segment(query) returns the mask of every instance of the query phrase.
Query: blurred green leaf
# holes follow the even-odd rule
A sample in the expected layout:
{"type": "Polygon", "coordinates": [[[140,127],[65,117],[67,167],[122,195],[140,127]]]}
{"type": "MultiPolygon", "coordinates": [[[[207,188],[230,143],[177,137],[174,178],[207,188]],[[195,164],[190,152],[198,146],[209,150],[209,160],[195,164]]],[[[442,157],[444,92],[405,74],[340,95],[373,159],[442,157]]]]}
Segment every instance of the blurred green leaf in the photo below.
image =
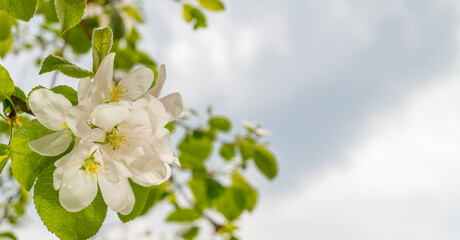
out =
{"type": "Polygon", "coordinates": [[[100,64],[105,56],[108,55],[112,47],[113,41],[113,35],[112,31],[110,27],[106,27],[102,28],[94,29],[92,39],[92,48],[93,68],[93,72],[96,72],[100,65],[100,64]]]}
{"type": "Polygon", "coordinates": [[[180,153],[179,158],[181,163],[183,167],[203,167],[204,161],[208,158],[211,153],[212,149],[212,141],[208,138],[204,137],[200,138],[196,138],[191,135],[187,135],[181,142],[179,146],[180,153]]]}
{"type": "Polygon", "coordinates": [[[202,217],[202,214],[199,212],[193,209],[192,209],[179,208],[174,211],[167,217],[167,221],[180,222],[190,222],[198,219],[202,217]]]}
{"type": "Polygon", "coordinates": [[[142,16],[138,10],[132,7],[128,7],[130,6],[123,8],[123,11],[126,13],[138,22],[141,23],[144,21],[142,16]]]}
{"type": "Polygon", "coordinates": [[[239,189],[243,192],[246,199],[246,209],[250,211],[252,211],[256,204],[257,200],[257,191],[250,186],[246,181],[243,176],[242,177],[239,173],[235,172],[232,179],[233,181],[233,187],[239,189]]]}
{"type": "Polygon", "coordinates": [[[221,116],[213,116],[209,121],[209,123],[211,127],[222,131],[227,132],[231,129],[231,124],[227,117],[221,116]]]}
{"type": "Polygon", "coordinates": [[[118,214],[119,219],[124,223],[128,222],[134,219],[139,216],[142,212],[145,206],[148,199],[149,192],[149,188],[141,186],[129,180],[135,196],[135,202],[132,212],[127,215],[123,215],[119,213],[118,214]]]}
{"type": "Polygon", "coordinates": [[[9,146],[8,146],[4,144],[0,144],[0,175],[1,173],[8,161],[10,153],[9,146]]]}
{"type": "Polygon", "coordinates": [[[9,38],[11,34],[11,30],[12,24],[11,18],[6,12],[2,11],[0,13],[0,42],[9,38]]]}
{"type": "Polygon", "coordinates": [[[113,33],[113,38],[116,39],[121,39],[125,34],[125,26],[122,18],[120,14],[116,8],[113,8],[111,12],[110,19],[110,24],[109,24],[112,29],[113,33]]]}
{"type": "Polygon", "coordinates": [[[13,81],[10,76],[7,70],[1,65],[0,66],[0,101],[6,99],[10,97],[14,92],[15,87],[13,81]]]}
{"type": "Polygon", "coordinates": [[[6,239],[17,240],[17,239],[13,233],[9,232],[4,232],[0,233],[0,239],[6,239]]]}
{"type": "Polygon", "coordinates": [[[150,186],[149,188],[148,195],[145,206],[144,207],[140,215],[142,216],[143,215],[147,213],[154,204],[164,199],[168,194],[168,186],[167,182],[165,182],[159,185],[150,186]]]}
{"type": "Polygon", "coordinates": [[[53,173],[55,170],[55,166],[51,163],[39,176],[34,188],[34,203],[38,214],[49,231],[54,233],[61,239],[88,239],[97,233],[103,222],[106,216],[107,208],[100,191],[90,205],[84,209],[78,212],[69,212],[60,205],[59,198],[59,192],[54,189],[53,182],[53,173]]]}
{"type": "Polygon", "coordinates": [[[212,201],[218,198],[221,194],[225,192],[225,188],[216,180],[211,178],[207,178],[206,180],[206,184],[207,188],[208,199],[212,201]]]}
{"type": "Polygon", "coordinates": [[[208,201],[207,186],[205,180],[200,178],[192,178],[188,183],[193,194],[195,199],[195,203],[200,206],[205,207],[209,206],[208,205],[208,201]]]}
{"type": "Polygon", "coordinates": [[[49,90],[62,95],[66,97],[74,106],[78,104],[78,99],[77,92],[72,88],[68,86],[64,85],[59,85],[49,90]]]}
{"type": "Polygon", "coordinates": [[[244,193],[241,189],[232,187],[227,187],[224,192],[217,200],[216,205],[216,209],[221,213],[222,213],[227,220],[232,221],[238,218],[246,207],[247,204],[244,193]]]}
{"type": "Polygon", "coordinates": [[[53,22],[58,22],[59,20],[55,9],[54,0],[40,0],[38,6],[37,14],[42,14],[45,16],[46,22],[50,23],[53,22]]]}
{"type": "Polygon", "coordinates": [[[2,57],[2,58],[8,53],[11,48],[13,41],[13,36],[10,34],[7,39],[3,40],[0,41],[0,57],[2,57]]]}
{"type": "Polygon", "coordinates": [[[6,12],[11,16],[17,19],[23,20],[24,21],[28,21],[32,18],[36,11],[38,2],[37,0],[0,0],[0,9],[1,9],[6,12]]]}
{"type": "Polygon", "coordinates": [[[40,70],[39,74],[41,74],[53,71],[59,71],[66,75],[70,77],[77,78],[82,78],[95,76],[93,75],[95,74],[85,69],[79,67],[70,62],[63,58],[57,56],[49,55],[43,62],[42,66],[40,70]]]}
{"type": "Polygon", "coordinates": [[[69,30],[68,44],[72,47],[73,52],[80,54],[86,53],[90,50],[92,46],[91,42],[90,29],[85,29],[80,25],[69,30]]]}
{"type": "Polygon", "coordinates": [[[198,0],[199,4],[203,7],[210,10],[215,11],[220,11],[224,9],[224,7],[223,3],[219,0],[198,0]]]}
{"type": "Polygon", "coordinates": [[[190,228],[182,234],[182,238],[186,240],[192,240],[197,236],[199,232],[199,228],[195,226],[190,228]]]}
{"type": "Polygon", "coordinates": [[[277,163],[275,158],[273,154],[264,147],[263,146],[259,146],[255,148],[254,154],[254,158],[256,165],[259,169],[267,178],[272,179],[277,175],[277,163]]]}
{"type": "Polygon", "coordinates": [[[204,28],[207,26],[206,23],[206,19],[202,12],[198,9],[188,4],[184,4],[183,7],[183,15],[185,20],[194,24],[194,29],[197,29],[201,27],[204,28]]]}
{"type": "Polygon", "coordinates": [[[70,5],[64,0],[55,0],[55,7],[57,15],[58,18],[61,26],[61,30],[60,33],[61,35],[65,32],[79,23],[82,18],[83,17],[86,5],[86,0],[84,1],[80,1],[79,3],[70,5]]]}
{"type": "Polygon", "coordinates": [[[227,160],[231,160],[235,155],[235,146],[233,144],[223,143],[220,150],[220,154],[223,158],[227,160]]]}

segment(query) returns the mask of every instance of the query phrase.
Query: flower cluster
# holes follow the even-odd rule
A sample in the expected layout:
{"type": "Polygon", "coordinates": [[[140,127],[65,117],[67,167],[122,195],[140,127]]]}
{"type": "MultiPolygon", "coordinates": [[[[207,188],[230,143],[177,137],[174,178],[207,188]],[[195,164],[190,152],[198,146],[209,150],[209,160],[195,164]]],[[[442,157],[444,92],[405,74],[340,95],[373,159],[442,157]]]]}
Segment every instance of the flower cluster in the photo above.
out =
{"type": "Polygon", "coordinates": [[[154,78],[153,72],[147,68],[139,68],[126,75],[118,82],[113,82],[113,65],[115,54],[111,53],[105,57],[96,73],[93,81],[89,78],[81,79],[78,88],[78,105],[73,107],[68,99],[47,89],[34,90],[29,97],[30,108],[42,125],[56,132],[45,136],[29,143],[30,147],[39,154],[47,156],[57,156],[67,150],[74,138],[75,144],[72,151],[55,162],[56,169],[53,178],[54,188],[59,191],[59,199],[62,206],[70,212],[80,211],[91,203],[97,194],[99,187],[105,202],[114,211],[126,215],[132,211],[135,199],[128,178],[139,185],[146,186],[159,184],[170,178],[171,170],[169,164],[173,163],[180,164],[171,147],[169,131],[164,127],[167,123],[176,119],[182,111],[182,97],[176,92],[160,99],[157,99],[165,79],[165,67],[161,65],[156,86],[149,90],[154,78]]]}

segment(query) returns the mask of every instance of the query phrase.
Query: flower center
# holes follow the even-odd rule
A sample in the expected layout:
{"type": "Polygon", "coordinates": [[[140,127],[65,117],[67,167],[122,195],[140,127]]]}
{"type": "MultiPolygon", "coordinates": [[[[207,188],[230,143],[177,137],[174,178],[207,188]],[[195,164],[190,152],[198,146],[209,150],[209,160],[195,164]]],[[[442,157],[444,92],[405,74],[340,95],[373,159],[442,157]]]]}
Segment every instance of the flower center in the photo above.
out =
{"type": "Polygon", "coordinates": [[[62,130],[63,129],[66,129],[66,133],[65,136],[68,137],[69,137],[70,133],[71,135],[71,130],[70,129],[64,120],[62,127],[61,125],[62,130]]]}
{"type": "MultiPolygon", "coordinates": [[[[107,144],[107,146],[111,146],[113,150],[118,150],[122,144],[126,143],[126,136],[119,132],[120,131],[116,128],[115,128],[111,131],[106,133],[106,137],[105,141],[107,144]]],[[[121,127],[124,129],[126,129],[125,125],[121,127]]]]}
{"type": "Polygon", "coordinates": [[[101,166],[101,171],[105,170],[104,169],[101,165],[95,158],[93,153],[86,159],[85,160],[83,165],[80,169],[84,171],[85,175],[90,175],[93,179],[95,174],[97,177],[97,172],[96,172],[101,166]]]}
{"type": "Polygon", "coordinates": [[[115,85],[110,91],[109,103],[110,102],[118,102],[121,97],[122,97],[124,93],[128,92],[128,91],[125,86],[115,85]]]}

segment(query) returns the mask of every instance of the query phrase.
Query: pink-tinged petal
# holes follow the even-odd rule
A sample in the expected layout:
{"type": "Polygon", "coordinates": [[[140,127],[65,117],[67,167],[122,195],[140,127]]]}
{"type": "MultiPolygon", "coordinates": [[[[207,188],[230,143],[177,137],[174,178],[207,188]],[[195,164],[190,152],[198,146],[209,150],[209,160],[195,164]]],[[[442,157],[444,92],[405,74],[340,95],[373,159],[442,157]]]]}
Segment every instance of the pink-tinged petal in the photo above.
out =
{"type": "Polygon", "coordinates": [[[98,177],[98,181],[101,191],[103,197],[109,208],[116,212],[123,211],[126,206],[130,197],[133,193],[131,186],[126,178],[120,178],[118,182],[116,183],[111,182],[102,175],[98,177]]]}
{"type": "Polygon", "coordinates": [[[164,105],[159,100],[148,94],[145,94],[141,97],[148,100],[148,105],[144,107],[144,109],[148,114],[151,120],[152,130],[153,128],[155,132],[155,129],[164,127],[169,121],[170,123],[170,116],[166,111],[164,105]]]}
{"type": "Polygon", "coordinates": [[[32,150],[44,156],[56,156],[64,152],[69,146],[72,140],[72,134],[68,132],[64,129],[42,137],[33,141],[29,142],[29,145],[32,150]]]}
{"type": "Polygon", "coordinates": [[[161,184],[163,182],[167,180],[171,175],[171,170],[170,166],[165,163],[161,162],[154,167],[154,168],[149,171],[145,173],[136,175],[131,178],[134,182],[142,186],[148,187],[148,186],[161,184]]]}
{"type": "Polygon", "coordinates": [[[39,89],[32,92],[29,98],[29,104],[32,111],[37,118],[40,123],[49,129],[56,131],[61,129],[64,123],[65,119],[65,115],[68,109],[72,107],[72,105],[69,100],[62,95],[58,94],[46,89],[39,89]]]}
{"type": "Polygon", "coordinates": [[[161,129],[158,129],[152,142],[152,149],[154,149],[162,161],[166,163],[171,164],[174,160],[174,153],[170,143],[170,133],[167,129],[163,128],[159,128],[161,129]]]}
{"type": "Polygon", "coordinates": [[[162,64],[159,69],[158,72],[158,78],[155,86],[147,92],[156,98],[158,98],[159,95],[163,87],[166,77],[166,71],[165,66],[166,65],[162,64]]]}
{"type": "Polygon", "coordinates": [[[129,73],[122,78],[118,84],[118,86],[122,88],[122,91],[125,91],[123,95],[121,96],[120,100],[127,101],[132,101],[136,99],[142,95],[147,92],[152,83],[154,79],[154,72],[150,69],[145,67],[141,67],[129,73]]]}
{"type": "Polygon", "coordinates": [[[98,94],[102,95],[102,99],[108,98],[110,93],[110,90],[112,86],[113,78],[113,68],[115,53],[111,53],[106,56],[105,56],[100,65],[96,73],[95,78],[95,82],[98,90],[98,94]]]}
{"type": "Polygon", "coordinates": [[[128,201],[124,209],[120,211],[120,214],[125,215],[126,215],[130,214],[133,209],[135,202],[135,197],[133,193],[129,195],[128,201]]]}
{"type": "Polygon", "coordinates": [[[119,105],[111,104],[103,104],[105,105],[100,105],[95,108],[90,119],[91,123],[101,128],[106,132],[110,131],[117,125],[129,117],[129,110],[125,107],[119,105]]]}
{"type": "Polygon", "coordinates": [[[72,169],[74,168],[64,170],[63,176],[61,184],[59,191],[59,199],[62,206],[68,211],[73,212],[77,212],[81,210],[90,205],[93,200],[97,194],[98,190],[97,183],[97,179],[85,174],[84,172],[78,169],[72,169]]]}
{"type": "Polygon", "coordinates": [[[161,103],[163,103],[164,107],[166,111],[169,115],[170,116],[169,121],[173,121],[174,120],[182,113],[183,109],[183,100],[180,94],[176,92],[168,95],[160,99],[161,103]]]}

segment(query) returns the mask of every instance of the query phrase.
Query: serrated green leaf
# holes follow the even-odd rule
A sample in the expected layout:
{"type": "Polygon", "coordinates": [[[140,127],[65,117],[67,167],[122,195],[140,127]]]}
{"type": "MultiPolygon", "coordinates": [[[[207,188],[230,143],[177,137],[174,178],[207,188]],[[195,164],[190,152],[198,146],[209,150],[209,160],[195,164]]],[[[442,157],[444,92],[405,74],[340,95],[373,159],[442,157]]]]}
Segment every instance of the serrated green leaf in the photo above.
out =
{"type": "MultiPolygon", "coordinates": [[[[66,154],[66,152],[57,157],[48,157],[42,156],[34,152],[29,146],[29,142],[49,134],[53,132],[42,125],[35,119],[24,124],[16,130],[11,143],[11,148],[12,170],[14,176],[20,185],[28,191],[30,190],[41,171],[61,157],[66,154]]],[[[68,148],[71,149],[72,145],[68,148]]]]}
{"type": "Polygon", "coordinates": [[[250,211],[252,211],[256,204],[257,200],[257,191],[247,183],[243,176],[242,177],[239,173],[235,172],[233,175],[232,179],[233,183],[232,186],[239,189],[244,192],[244,195],[246,199],[246,209],[250,211]]]}
{"type": "Polygon", "coordinates": [[[221,213],[222,213],[227,220],[232,221],[238,218],[246,207],[246,201],[244,193],[241,189],[232,187],[227,187],[224,192],[218,199],[216,203],[216,209],[221,213]]]}
{"type": "Polygon", "coordinates": [[[199,228],[195,226],[193,227],[192,227],[186,231],[182,234],[182,238],[184,238],[186,240],[192,240],[197,236],[199,232],[199,228]]]}
{"type": "Polygon", "coordinates": [[[132,220],[141,215],[142,212],[145,206],[149,193],[149,189],[150,188],[141,186],[135,183],[130,180],[130,183],[134,193],[135,197],[135,203],[133,209],[130,214],[126,215],[123,215],[119,213],[118,214],[119,219],[124,223],[128,222],[132,220]]]}
{"type": "Polygon", "coordinates": [[[80,1],[79,3],[71,5],[67,4],[65,0],[55,0],[55,7],[57,15],[58,18],[61,26],[61,30],[60,33],[61,35],[65,32],[79,23],[82,18],[83,17],[86,5],[86,1],[80,1]]]}
{"type": "Polygon", "coordinates": [[[202,12],[196,8],[191,5],[187,4],[184,4],[183,7],[183,15],[185,20],[194,24],[194,29],[197,29],[201,27],[203,28],[206,27],[206,19],[202,12]]]}
{"type": "Polygon", "coordinates": [[[39,74],[41,74],[53,71],[59,71],[66,75],[70,77],[77,78],[82,78],[95,76],[93,75],[95,74],[85,69],[79,67],[61,57],[50,55],[43,60],[43,62],[42,66],[40,70],[39,74]]]}
{"type": "Polygon", "coordinates": [[[92,46],[93,68],[93,72],[96,72],[100,65],[100,64],[105,56],[108,55],[112,47],[113,39],[113,35],[112,31],[110,27],[103,27],[105,28],[100,28],[94,29],[92,39],[92,46]]]}
{"type": "Polygon", "coordinates": [[[59,201],[59,192],[54,189],[53,184],[53,173],[56,167],[51,163],[39,176],[37,182],[34,188],[34,203],[38,214],[49,231],[54,233],[61,239],[87,239],[96,234],[101,226],[106,216],[107,208],[100,191],[90,205],[84,209],[78,212],[69,212],[62,207],[59,201]]]}
{"type": "Polygon", "coordinates": [[[198,0],[199,4],[204,8],[214,11],[219,11],[224,10],[224,6],[222,2],[219,0],[198,0]]]}
{"type": "Polygon", "coordinates": [[[213,116],[209,121],[209,125],[213,128],[226,132],[228,132],[231,128],[231,124],[227,117],[221,116],[213,116]]]}
{"type": "Polygon", "coordinates": [[[14,83],[9,74],[7,70],[1,65],[0,66],[0,101],[9,98],[14,92],[14,87],[15,89],[14,83]]]}
{"type": "Polygon", "coordinates": [[[16,87],[15,86],[14,91],[12,95],[20,99],[25,101],[27,100],[27,96],[25,94],[20,88],[16,87]]]}
{"type": "Polygon", "coordinates": [[[227,160],[231,160],[235,155],[235,146],[233,144],[229,144],[225,143],[221,145],[220,154],[223,158],[227,160]]]}
{"type": "Polygon", "coordinates": [[[66,97],[74,106],[78,104],[78,96],[76,91],[72,88],[68,86],[63,85],[59,85],[49,90],[62,95],[66,97]]]}
{"type": "Polygon", "coordinates": [[[191,209],[179,208],[174,211],[167,217],[167,221],[180,222],[190,222],[198,219],[202,217],[202,214],[194,209],[191,209]]]}
{"type": "Polygon", "coordinates": [[[77,4],[86,3],[86,0],[64,0],[67,4],[72,5],[77,4]]]}
{"type": "Polygon", "coordinates": [[[277,163],[275,158],[273,154],[264,147],[263,146],[259,146],[255,148],[254,153],[254,158],[256,165],[258,168],[267,178],[272,179],[277,175],[277,163]]]}
{"type": "Polygon", "coordinates": [[[35,13],[37,9],[38,0],[0,0],[0,9],[4,10],[6,12],[11,16],[17,19],[28,21],[32,18],[35,13]]]}

